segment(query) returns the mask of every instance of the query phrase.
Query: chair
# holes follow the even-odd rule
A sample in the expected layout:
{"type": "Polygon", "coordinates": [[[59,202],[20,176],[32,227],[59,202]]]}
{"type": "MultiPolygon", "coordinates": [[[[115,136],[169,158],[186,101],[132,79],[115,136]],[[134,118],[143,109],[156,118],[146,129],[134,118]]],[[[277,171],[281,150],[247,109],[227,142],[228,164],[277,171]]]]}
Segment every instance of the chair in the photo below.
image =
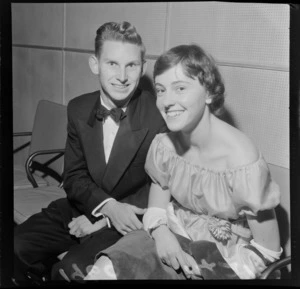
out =
{"type": "MultiPolygon", "coordinates": [[[[66,109],[65,105],[60,104],[46,100],[40,100],[37,107],[35,115],[33,128],[31,132],[17,132],[13,134],[14,138],[24,136],[31,136],[29,151],[29,155],[31,155],[35,152],[47,150],[58,149],[64,148],[66,139],[66,124],[67,122],[66,109]]],[[[29,166],[34,176],[34,179],[29,180],[24,165],[14,165],[14,189],[28,188],[45,186],[59,182],[60,182],[60,174],[62,170],[63,161],[58,154],[47,154],[49,155],[38,156],[35,158],[33,163],[31,158],[25,166],[29,166]]],[[[21,150],[28,145],[28,143],[13,151],[14,153],[21,150]]]]}
{"type": "MultiPolygon", "coordinates": [[[[19,178],[14,181],[14,222],[17,224],[24,222],[27,218],[41,210],[41,208],[47,207],[49,203],[59,198],[67,196],[62,188],[63,160],[64,151],[67,134],[67,107],[63,105],[46,100],[40,100],[36,111],[33,128],[31,135],[30,152],[23,169],[17,166],[17,171],[19,178]],[[51,177],[55,182],[49,184],[45,177],[51,177]]],[[[16,135],[24,135],[22,132],[16,135]]]]}
{"type": "Polygon", "coordinates": [[[278,271],[285,267],[286,267],[291,264],[291,256],[287,256],[287,257],[281,259],[277,261],[272,264],[266,269],[264,271],[259,278],[259,279],[263,280],[268,279],[280,279],[280,274],[278,274],[278,271]],[[276,273],[277,271],[277,275],[276,273]],[[277,276],[279,277],[276,277],[277,276]]]}
{"type": "MultiPolygon", "coordinates": [[[[66,197],[66,194],[62,187],[63,185],[63,169],[65,146],[67,135],[67,106],[45,100],[41,100],[38,105],[35,116],[33,129],[31,135],[32,136],[29,156],[27,157],[24,168],[17,167],[17,172],[20,178],[14,180],[14,221],[16,226],[22,223],[34,214],[40,212],[42,208],[45,208],[53,201],[60,198],[66,197]],[[45,176],[49,176],[57,182],[51,183],[46,181],[45,176]],[[43,174],[36,174],[37,171],[43,174]]],[[[64,252],[56,257],[60,259],[68,252],[64,252]]],[[[31,272],[27,272],[29,280],[33,276],[31,272]]],[[[19,133],[17,135],[24,135],[24,133],[19,133]]],[[[30,133],[25,133],[27,135],[30,133]]]]}

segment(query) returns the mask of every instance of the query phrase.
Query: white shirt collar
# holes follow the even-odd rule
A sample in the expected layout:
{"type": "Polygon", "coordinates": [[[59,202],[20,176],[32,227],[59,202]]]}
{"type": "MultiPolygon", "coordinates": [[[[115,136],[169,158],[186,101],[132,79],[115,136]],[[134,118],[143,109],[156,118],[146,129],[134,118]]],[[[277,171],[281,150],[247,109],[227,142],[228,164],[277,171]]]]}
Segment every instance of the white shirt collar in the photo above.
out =
{"type": "MultiPolygon", "coordinates": [[[[101,103],[105,108],[109,110],[113,108],[109,107],[105,104],[101,95],[101,94],[100,92],[100,97],[101,103]]],[[[122,110],[125,112],[127,108],[128,102],[129,104],[129,100],[126,105],[126,106],[122,107],[122,110]]]]}

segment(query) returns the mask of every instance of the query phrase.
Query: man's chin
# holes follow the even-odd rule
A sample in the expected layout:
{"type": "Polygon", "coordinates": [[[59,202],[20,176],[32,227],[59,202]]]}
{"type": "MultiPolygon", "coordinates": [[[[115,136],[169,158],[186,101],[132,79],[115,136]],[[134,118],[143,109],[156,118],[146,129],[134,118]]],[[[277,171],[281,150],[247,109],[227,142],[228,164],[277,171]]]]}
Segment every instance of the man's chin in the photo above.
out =
{"type": "Polygon", "coordinates": [[[126,105],[129,101],[131,97],[133,94],[133,92],[131,93],[127,96],[124,98],[115,98],[111,97],[111,101],[118,107],[122,107],[126,105]]]}

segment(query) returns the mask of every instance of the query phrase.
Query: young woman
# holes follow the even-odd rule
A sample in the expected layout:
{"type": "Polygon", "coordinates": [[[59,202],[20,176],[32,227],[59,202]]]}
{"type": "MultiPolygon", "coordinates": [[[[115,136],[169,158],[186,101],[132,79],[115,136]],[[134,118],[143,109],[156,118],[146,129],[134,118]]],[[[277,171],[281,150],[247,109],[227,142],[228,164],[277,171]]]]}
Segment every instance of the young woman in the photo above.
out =
{"type": "Polygon", "coordinates": [[[197,45],[180,45],[169,50],[159,57],[154,68],[154,79],[157,96],[157,105],[171,132],[157,135],[154,139],[148,153],[145,168],[152,180],[147,211],[143,218],[144,230],[130,232],[114,245],[98,254],[96,262],[85,280],[99,279],[250,279],[257,278],[267,265],[280,258],[281,251],[278,226],[274,209],[280,202],[279,187],[271,178],[268,166],[261,153],[246,135],[217,117],[224,103],[224,84],[213,58],[197,45]]]}

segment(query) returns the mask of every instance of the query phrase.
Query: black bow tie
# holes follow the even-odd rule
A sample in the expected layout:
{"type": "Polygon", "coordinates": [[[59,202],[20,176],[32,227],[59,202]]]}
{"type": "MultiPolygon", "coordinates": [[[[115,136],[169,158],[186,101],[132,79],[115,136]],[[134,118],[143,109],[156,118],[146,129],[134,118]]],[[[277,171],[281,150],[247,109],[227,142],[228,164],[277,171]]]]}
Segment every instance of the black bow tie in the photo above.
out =
{"type": "Polygon", "coordinates": [[[119,122],[121,120],[126,117],[126,113],[120,108],[114,108],[110,110],[106,109],[105,107],[101,105],[101,106],[96,112],[96,117],[97,119],[102,121],[103,120],[108,116],[110,115],[114,120],[115,122],[119,122]]]}

